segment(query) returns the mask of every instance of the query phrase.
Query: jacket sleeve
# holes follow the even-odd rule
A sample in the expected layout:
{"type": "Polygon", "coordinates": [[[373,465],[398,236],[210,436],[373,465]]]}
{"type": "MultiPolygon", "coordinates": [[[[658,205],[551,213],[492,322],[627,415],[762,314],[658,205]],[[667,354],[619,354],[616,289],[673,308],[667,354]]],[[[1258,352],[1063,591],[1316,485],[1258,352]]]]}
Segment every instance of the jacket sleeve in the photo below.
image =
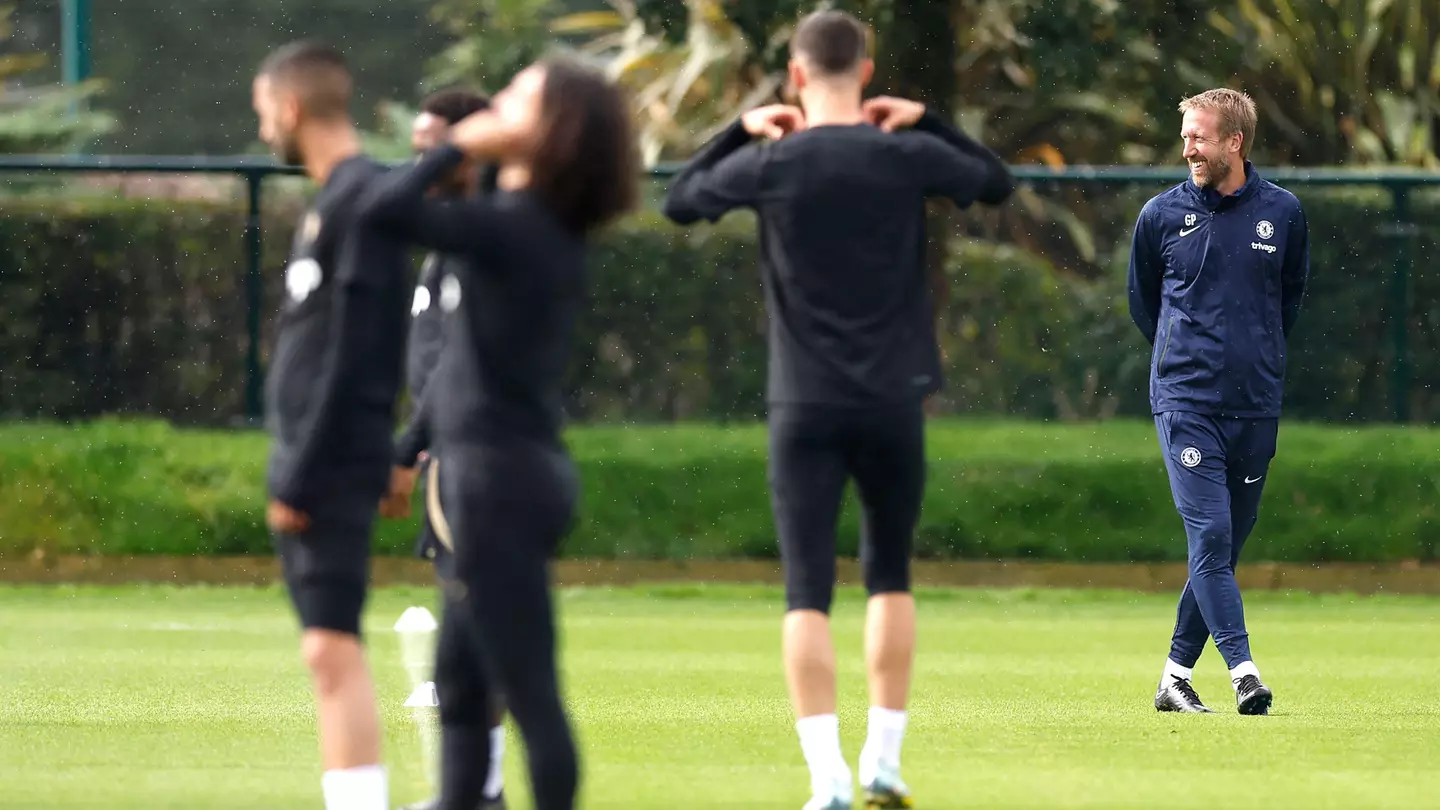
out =
{"type": "Polygon", "coordinates": [[[298,445],[288,465],[273,480],[271,497],[301,512],[312,510],[317,494],[314,488],[316,470],[324,452],[338,441],[336,434],[343,403],[353,400],[357,370],[371,360],[365,354],[368,337],[374,329],[374,313],[381,311],[386,297],[386,288],[367,276],[361,235],[352,227],[339,246],[333,286],[330,328],[319,373],[313,382],[312,407],[301,430],[298,445]]]}
{"type": "Polygon", "coordinates": [[[732,210],[758,204],[766,152],[760,144],[756,144],[738,120],[702,148],[671,182],[662,206],[662,213],[677,224],[688,225],[699,220],[716,221],[732,210]]]}
{"type": "Polygon", "coordinates": [[[1288,233],[1281,279],[1281,294],[1282,326],[1284,335],[1288,337],[1299,316],[1309,274],[1309,253],[1308,222],[1303,210],[1298,205],[1288,224],[1288,233]]]}
{"type": "Polygon", "coordinates": [[[1134,231],[1128,271],[1128,293],[1130,316],[1149,344],[1154,345],[1159,319],[1164,266],[1153,224],[1153,211],[1148,204],[1140,213],[1134,231]]]}
{"type": "Polygon", "coordinates": [[[442,199],[427,195],[428,191],[443,175],[463,163],[464,154],[453,146],[444,145],[428,151],[412,164],[392,169],[374,181],[360,200],[358,214],[363,225],[377,228],[415,245],[448,253],[471,254],[492,249],[507,233],[506,218],[488,198],[442,199]]]}
{"type": "Polygon", "coordinates": [[[1015,189],[1015,183],[1012,173],[999,155],[969,136],[942,116],[927,109],[915,126],[915,131],[932,135],[951,147],[951,156],[937,155],[932,168],[934,173],[933,188],[935,193],[951,197],[962,207],[976,201],[990,205],[997,205],[1005,201],[1015,189]]]}

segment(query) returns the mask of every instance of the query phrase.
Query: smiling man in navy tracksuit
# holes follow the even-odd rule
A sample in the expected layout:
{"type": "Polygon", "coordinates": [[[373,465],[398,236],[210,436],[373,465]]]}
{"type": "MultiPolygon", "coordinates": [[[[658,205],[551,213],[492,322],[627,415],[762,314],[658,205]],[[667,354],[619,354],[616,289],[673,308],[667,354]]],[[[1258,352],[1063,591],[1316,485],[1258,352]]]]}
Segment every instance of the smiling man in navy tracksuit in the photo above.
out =
{"type": "Polygon", "coordinates": [[[1170,652],[1154,704],[1159,711],[1208,712],[1191,685],[1192,669],[1211,636],[1229,668],[1240,714],[1267,714],[1273,698],[1253,662],[1234,568],[1244,543],[1254,526],[1268,466],[1275,453],[1286,360],[1286,340],[1298,316],[1308,273],[1308,230],[1305,216],[1295,195],[1260,177],[1248,159],[1256,128],[1256,108],[1249,96],[1218,88],[1181,102],[1183,154],[1191,169],[1191,179],[1151,199],[1138,215],[1129,270],[1129,302],[1133,320],[1153,347],[1150,389],[1151,404],[1175,502],[1188,536],[1189,579],[1182,594],[1170,652]]]}

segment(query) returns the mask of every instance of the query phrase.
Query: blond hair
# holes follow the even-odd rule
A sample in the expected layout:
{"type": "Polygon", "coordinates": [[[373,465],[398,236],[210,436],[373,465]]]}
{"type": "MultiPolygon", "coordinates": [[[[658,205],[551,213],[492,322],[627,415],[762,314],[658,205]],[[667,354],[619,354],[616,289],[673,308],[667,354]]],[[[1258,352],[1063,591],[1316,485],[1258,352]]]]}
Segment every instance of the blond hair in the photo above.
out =
{"type": "Polygon", "coordinates": [[[1213,112],[1219,119],[1222,137],[1237,133],[1242,134],[1241,159],[1248,158],[1255,137],[1258,115],[1255,102],[1248,94],[1226,88],[1217,88],[1183,99],[1177,107],[1182,114],[1192,110],[1207,110],[1213,112]]]}

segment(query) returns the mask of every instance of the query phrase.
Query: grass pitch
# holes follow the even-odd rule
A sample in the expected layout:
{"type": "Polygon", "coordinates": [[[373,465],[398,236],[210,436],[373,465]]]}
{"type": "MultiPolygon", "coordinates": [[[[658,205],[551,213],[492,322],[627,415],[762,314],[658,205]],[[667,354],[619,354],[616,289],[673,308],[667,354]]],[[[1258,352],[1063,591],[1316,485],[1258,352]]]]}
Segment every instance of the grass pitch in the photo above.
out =
{"type": "MultiPolygon", "coordinates": [[[[1252,594],[1247,603],[1257,661],[1278,699],[1270,717],[1239,718],[1220,660],[1211,647],[1197,669],[1196,686],[1218,716],[1160,715],[1151,706],[1173,620],[1173,598],[1094,592],[922,591],[919,660],[903,766],[920,808],[1396,808],[1433,807],[1440,792],[1440,716],[1433,683],[1440,668],[1440,599],[1252,594]]],[[[132,587],[122,588],[0,588],[0,808],[14,809],[321,808],[310,689],[296,653],[297,630],[278,589],[132,587]]],[[[566,683],[583,751],[582,806],[589,808],[798,808],[809,784],[792,726],[779,665],[780,593],[770,588],[659,586],[626,590],[568,591],[561,598],[566,683]]],[[[408,605],[434,605],[433,591],[400,589],[376,592],[367,619],[373,662],[383,698],[393,803],[419,800],[426,792],[417,728],[403,702],[409,690],[392,624],[408,605]]],[[[864,736],[866,701],[860,655],[863,598],[847,591],[836,606],[836,637],[841,653],[842,734],[852,767],[864,736]]],[[[521,747],[512,728],[506,757],[512,806],[526,807],[521,747]]]]}

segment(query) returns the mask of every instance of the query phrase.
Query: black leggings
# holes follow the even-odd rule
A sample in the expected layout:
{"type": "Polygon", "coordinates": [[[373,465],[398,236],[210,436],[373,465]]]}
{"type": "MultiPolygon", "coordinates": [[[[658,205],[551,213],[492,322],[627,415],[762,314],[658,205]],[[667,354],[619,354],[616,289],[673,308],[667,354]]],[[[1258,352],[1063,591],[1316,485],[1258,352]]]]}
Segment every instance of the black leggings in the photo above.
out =
{"type": "Polygon", "coordinates": [[[525,743],[536,810],[573,810],[580,776],[576,748],[560,692],[548,563],[572,525],[577,489],[573,468],[561,450],[545,447],[447,449],[438,469],[443,515],[455,547],[455,579],[445,584],[446,602],[436,665],[436,681],[442,729],[442,774],[439,810],[473,810],[482,802],[489,757],[488,716],[496,691],[500,691],[525,743]],[[456,643],[457,633],[468,634],[474,645],[456,643]]]}
{"type": "Polygon", "coordinates": [[[861,566],[869,595],[910,591],[910,557],[924,494],[926,474],[923,404],[917,402],[866,408],[848,408],[807,405],[772,405],[769,414],[769,473],[772,503],[784,571],[788,609],[830,612],[836,574],[836,531],[847,479],[854,478],[862,508],[861,566]]]}
{"type": "Polygon", "coordinates": [[[444,724],[457,728],[492,729],[503,722],[505,711],[503,696],[482,669],[472,666],[473,660],[482,660],[477,637],[468,621],[445,618],[457,605],[450,595],[454,592],[453,557],[434,535],[427,518],[424,522],[434,552],[438,583],[440,587],[442,620],[437,648],[436,670],[444,669],[447,673],[447,689],[452,698],[446,705],[443,720],[444,724]]]}

